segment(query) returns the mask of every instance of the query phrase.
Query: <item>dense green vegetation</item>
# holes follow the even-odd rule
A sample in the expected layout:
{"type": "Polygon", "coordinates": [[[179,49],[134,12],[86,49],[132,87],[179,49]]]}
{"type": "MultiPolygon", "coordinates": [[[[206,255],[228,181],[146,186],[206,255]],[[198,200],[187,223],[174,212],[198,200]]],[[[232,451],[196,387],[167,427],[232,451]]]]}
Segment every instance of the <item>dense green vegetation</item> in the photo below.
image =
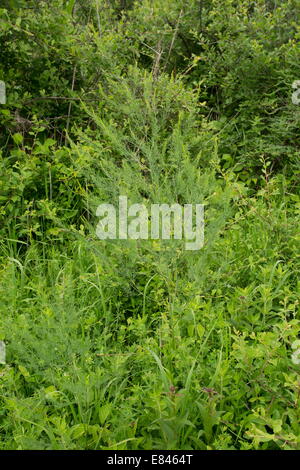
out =
{"type": "Polygon", "coordinates": [[[0,365],[0,449],[300,449],[300,365],[292,361],[293,345],[300,333],[299,303],[300,107],[292,103],[292,83],[300,78],[300,0],[43,0],[2,0],[0,7],[0,79],[6,83],[7,103],[0,105],[0,339],[6,343],[6,364],[0,365]],[[119,194],[126,195],[131,203],[205,203],[205,245],[200,251],[186,251],[181,240],[99,240],[95,235],[97,205],[102,202],[117,204],[119,194]]]}

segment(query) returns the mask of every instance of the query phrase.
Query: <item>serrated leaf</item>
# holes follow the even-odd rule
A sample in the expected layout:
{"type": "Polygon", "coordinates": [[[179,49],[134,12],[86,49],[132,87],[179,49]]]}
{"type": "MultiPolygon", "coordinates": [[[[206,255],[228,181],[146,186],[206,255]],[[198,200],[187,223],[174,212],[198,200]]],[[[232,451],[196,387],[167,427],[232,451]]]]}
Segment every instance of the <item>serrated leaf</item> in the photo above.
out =
{"type": "Polygon", "coordinates": [[[104,404],[99,410],[99,418],[101,425],[103,425],[107,419],[111,411],[112,407],[113,406],[109,403],[104,404]]]}

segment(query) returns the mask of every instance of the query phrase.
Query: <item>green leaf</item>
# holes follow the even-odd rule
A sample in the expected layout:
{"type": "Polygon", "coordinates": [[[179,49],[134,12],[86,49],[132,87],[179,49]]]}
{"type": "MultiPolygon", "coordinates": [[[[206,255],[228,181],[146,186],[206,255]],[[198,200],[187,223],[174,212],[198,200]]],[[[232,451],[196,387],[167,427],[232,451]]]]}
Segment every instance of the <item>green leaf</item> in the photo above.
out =
{"type": "Polygon", "coordinates": [[[14,141],[17,145],[22,144],[23,140],[23,136],[19,133],[15,133],[14,135],[13,133],[13,137],[12,135],[14,141]]]}
{"type": "Polygon", "coordinates": [[[106,403],[106,404],[102,406],[99,410],[99,418],[101,425],[103,425],[107,419],[111,412],[112,406],[110,403],[106,403]]]}

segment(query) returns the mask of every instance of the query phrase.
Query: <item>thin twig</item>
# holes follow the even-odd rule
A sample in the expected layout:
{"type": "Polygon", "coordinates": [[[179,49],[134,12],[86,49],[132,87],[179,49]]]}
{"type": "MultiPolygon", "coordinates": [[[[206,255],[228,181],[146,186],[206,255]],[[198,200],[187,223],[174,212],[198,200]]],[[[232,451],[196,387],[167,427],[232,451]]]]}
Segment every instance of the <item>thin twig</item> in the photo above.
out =
{"type": "Polygon", "coordinates": [[[159,73],[159,66],[162,54],[163,54],[163,51],[161,45],[161,40],[158,41],[157,47],[158,51],[157,51],[155,59],[153,64],[152,71],[152,75],[154,80],[157,80],[159,73]]]}
{"type": "Polygon", "coordinates": [[[135,353],[97,353],[96,356],[128,356],[132,354],[137,354],[135,353]]]}
{"type": "Polygon", "coordinates": [[[182,16],[183,10],[181,9],[176,25],[169,49],[168,54],[164,67],[164,72],[165,70],[173,48],[178,31],[179,25],[180,20],[182,16]]]}
{"type": "Polygon", "coordinates": [[[51,100],[56,100],[75,101],[100,101],[101,99],[101,97],[88,98],[72,97],[54,96],[45,96],[41,97],[36,97],[29,100],[27,100],[21,103],[23,107],[31,103],[36,101],[51,100]]]}
{"type": "MultiPolygon", "coordinates": [[[[67,137],[69,128],[70,120],[71,111],[72,105],[72,101],[70,101],[68,109],[68,116],[66,124],[65,139],[65,145],[67,142],[67,137]]],[[[72,83],[71,91],[73,92],[74,89],[75,79],[77,69],[77,65],[75,64],[73,72],[72,83]]]]}
{"type": "Polygon", "coordinates": [[[96,1],[96,9],[97,21],[98,25],[99,37],[101,34],[101,26],[100,22],[99,7],[98,0],[94,0],[96,1]]]}

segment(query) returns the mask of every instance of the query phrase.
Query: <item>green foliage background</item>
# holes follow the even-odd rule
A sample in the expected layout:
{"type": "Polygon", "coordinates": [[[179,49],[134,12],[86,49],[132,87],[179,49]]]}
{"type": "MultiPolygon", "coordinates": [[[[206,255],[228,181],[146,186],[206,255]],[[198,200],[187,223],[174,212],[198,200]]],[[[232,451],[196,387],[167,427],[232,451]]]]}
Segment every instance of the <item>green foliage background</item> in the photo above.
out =
{"type": "Polygon", "coordinates": [[[6,82],[8,104],[0,106],[0,339],[6,343],[7,364],[0,366],[0,449],[300,449],[300,368],[292,361],[293,345],[299,335],[299,231],[300,197],[299,130],[300,108],[291,102],[292,82],[300,78],[300,0],[145,0],[137,2],[129,0],[2,0],[0,7],[0,79],[6,82]],[[183,241],[99,241],[95,234],[95,209],[102,201],[117,204],[119,194],[128,196],[129,203],[205,203],[205,246],[198,252],[185,251],[183,241]]]}

